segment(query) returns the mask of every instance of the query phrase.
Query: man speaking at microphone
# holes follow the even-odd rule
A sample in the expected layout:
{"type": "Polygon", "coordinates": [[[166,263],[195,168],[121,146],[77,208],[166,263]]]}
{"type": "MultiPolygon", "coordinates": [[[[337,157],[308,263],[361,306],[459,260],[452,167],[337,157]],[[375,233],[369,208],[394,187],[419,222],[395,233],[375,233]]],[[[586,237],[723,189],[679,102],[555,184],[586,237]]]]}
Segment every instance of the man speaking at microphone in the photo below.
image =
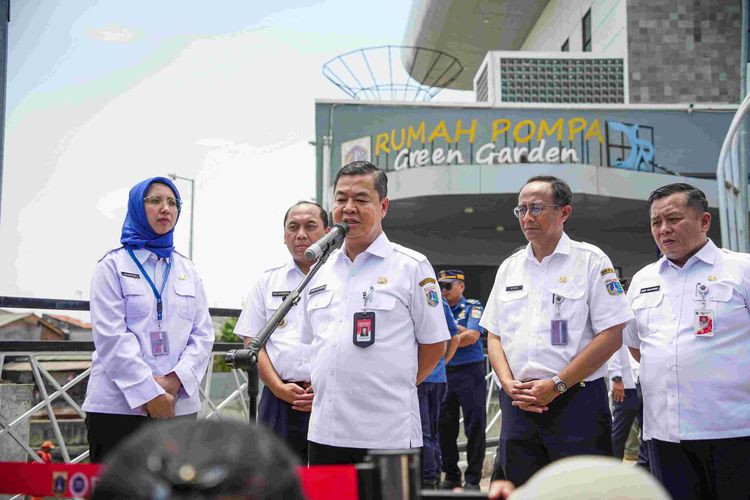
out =
{"type": "MultiPolygon", "coordinates": [[[[299,333],[300,307],[293,307],[269,338],[265,347],[260,352],[258,362],[259,375],[264,384],[259,406],[258,420],[271,429],[285,441],[304,463],[307,457],[307,431],[313,395],[310,386],[309,346],[300,344],[299,333]]],[[[306,259],[305,252],[328,232],[328,216],[325,210],[316,203],[301,201],[288,208],[284,218],[284,243],[292,257],[284,263],[273,266],[263,272],[252,288],[233,333],[244,338],[245,348],[249,345],[250,340],[259,333],[287,296],[305,277],[316,259],[306,259]]]]}
{"type": "Polygon", "coordinates": [[[342,248],[335,250],[302,294],[300,330],[301,342],[311,344],[311,380],[315,394],[308,436],[309,465],[357,463],[363,460],[369,449],[417,448],[422,446],[422,431],[416,385],[429,375],[445,352],[446,342],[450,337],[442,308],[440,293],[432,266],[423,255],[389,241],[382,229],[382,221],[388,210],[387,175],[370,162],[356,161],[345,166],[337,173],[334,184],[333,220],[349,226],[342,248]]]}

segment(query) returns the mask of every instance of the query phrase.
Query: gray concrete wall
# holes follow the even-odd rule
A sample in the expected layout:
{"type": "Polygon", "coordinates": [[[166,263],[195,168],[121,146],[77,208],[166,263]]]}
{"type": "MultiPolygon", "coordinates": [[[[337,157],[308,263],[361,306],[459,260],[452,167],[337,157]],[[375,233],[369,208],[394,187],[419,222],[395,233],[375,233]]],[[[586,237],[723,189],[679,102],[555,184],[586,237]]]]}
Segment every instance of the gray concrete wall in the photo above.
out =
{"type": "Polygon", "coordinates": [[[741,2],[737,0],[627,0],[629,82],[631,103],[739,103],[740,97],[741,37],[741,2]]]}
{"type": "MultiPolygon", "coordinates": [[[[0,417],[5,424],[9,423],[31,408],[33,384],[0,384],[0,417]]],[[[26,451],[7,433],[0,436],[0,461],[28,461],[28,456],[26,451]]],[[[23,442],[28,443],[30,426],[28,419],[14,428],[14,432],[23,442]]]]}

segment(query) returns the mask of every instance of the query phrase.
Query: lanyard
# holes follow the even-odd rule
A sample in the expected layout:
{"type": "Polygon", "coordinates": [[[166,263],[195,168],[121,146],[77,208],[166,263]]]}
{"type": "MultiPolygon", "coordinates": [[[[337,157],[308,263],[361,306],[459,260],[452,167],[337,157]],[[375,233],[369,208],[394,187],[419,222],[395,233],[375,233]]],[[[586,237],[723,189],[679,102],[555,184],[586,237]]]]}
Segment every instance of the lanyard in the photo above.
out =
{"type": "MultiPolygon", "coordinates": [[[[146,272],[142,265],[135,256],[133,251],[129,248],[126,249],[142,274],[150,286],[157,301],[157,321],[162,322],[162,293],[167,282],[171,267],[171,262],[168,262],[166,270],[160,291],[156,289],[156,287],[146,272]]],[[[154,270],[156,273],[156,266],[154,270]]]]}

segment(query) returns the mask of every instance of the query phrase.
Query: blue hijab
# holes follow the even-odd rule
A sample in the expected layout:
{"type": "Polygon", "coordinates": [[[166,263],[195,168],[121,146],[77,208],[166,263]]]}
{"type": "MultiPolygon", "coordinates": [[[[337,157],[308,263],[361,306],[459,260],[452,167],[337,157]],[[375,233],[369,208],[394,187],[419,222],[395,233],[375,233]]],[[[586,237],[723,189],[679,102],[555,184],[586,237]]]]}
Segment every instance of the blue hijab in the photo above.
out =
{"type": "MultiPolygon", "coordinates": [[[[174,248],[173,241],[173,229],[162,235],[158,235],[151,227],[147,219],[144,206],[144,198],[151,184],[158,182],[167,185],[174,193],[177,200],[181,201],[180,195],[176,187],[171,180],[163,177],[153,177],[136,184],[129,192],[128,210],[122,228],[120,241],[125,248],[138,249],[146,248],[162,258],[169,257],[174,248]]],[[[178,211],[176,222],[179,218],[180,211],[178,211]]]]}

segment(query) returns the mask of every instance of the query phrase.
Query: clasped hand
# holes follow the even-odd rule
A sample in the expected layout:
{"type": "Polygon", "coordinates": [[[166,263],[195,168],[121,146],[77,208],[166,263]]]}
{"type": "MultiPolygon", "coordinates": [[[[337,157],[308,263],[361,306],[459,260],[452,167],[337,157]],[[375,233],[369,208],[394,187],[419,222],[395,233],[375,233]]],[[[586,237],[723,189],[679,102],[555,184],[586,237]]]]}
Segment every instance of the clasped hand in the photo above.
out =
{"type": "Polygon", "coordinates": [[[536,413],[542,413],[548,410],[548,404],[560,394],[555,389],[554,382],[550,379],[542,379],[523,382],[516,380],[508,380],[502,382],[503,389],[512,399],[512,405],[517,407],[525,411],[536,413]]]}

